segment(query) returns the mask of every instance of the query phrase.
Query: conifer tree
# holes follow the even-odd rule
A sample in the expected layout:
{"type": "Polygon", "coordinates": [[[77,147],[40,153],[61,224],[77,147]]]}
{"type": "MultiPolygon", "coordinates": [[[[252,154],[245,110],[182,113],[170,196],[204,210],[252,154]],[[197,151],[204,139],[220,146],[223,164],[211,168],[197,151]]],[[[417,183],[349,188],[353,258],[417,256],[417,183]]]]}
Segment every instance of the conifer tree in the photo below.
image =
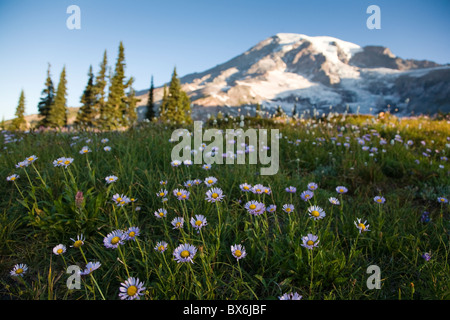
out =
{"type": "Polygon", "coordinates": [[[192,123],[191,112],[190,103],[191,105],[190,99],[186,92],[182,90],[181,91],[181,104],[184,115],[184,122],[188,124],[192,123]]]}
{"type": "Polygon", "coordinates": [[[47,127],[49,123],[48,124],[48,119],[50,108],[54,104],[55,95],[54,86],[51,77],[50,70],[51,66],[49,62],[47,72],[47,77],[45,83],[45,87],[42,92],[42,96],[38,105],[38,109],[39,115],[43,117],[39,122],[39,126],[47,127]]]}
{"type": "Polygon", "coordinates": [[[176,68],[174,68],[171,81],[169,87],[168,96],[166,97],[167,102],[164,109],[165,111],[165,118],[171,122],[178,124],[191,122],[190,109],[190,100],[186,93],[181,89],[181,85],[179,80],[177,76],[176,68]]]}
{"type": "Polygon", "coordinates": [[[160,120],[164,121],[168,120],[166,118],[167,97],[167,86],[168,85],[164,84],[163,91],[163,96],[161,104],[159,110],[159,116],[160,120]]]}
{"type": "Polygon", "coordinates": [[[103,129],[108,129],[112,128],[113,123],[112,122],[113,117],[112,114],[113,111],[110,103],[108,103],[109,95],[110,89],[111,91],[113,76],[113,69],[112,67],[108,67],[108,81],[107,85],[108,87],[106,91],[107,98],[100,112],[99,127],[103,129]]]}
{"type": "Polygon", "coordinates": [[[285,115],[284,111],[281,106],[282,105],[278,105],[277,109],[276,110],[275,117],[281,117],[285,115]]]}
{"type": "Polygon", "coordinates": [[[124,82],[125,78],[125,59],[123,43],[121,41],[119,47],[119,52],[117,60],[115,67],[114,74],[111,80],[111,85],[109,91],[108,100],[106,104],[106,111],[104,115],[104,126],[109,129],[118,127],[122,125],[126,125],[123,120],[122,116],[126,111],[127,107],[126,100],[126,96],[125,92],[126,86],[124,82]]]}
{"type": "Polygon", "coordinates": [[[75,125],[79,127],[94,127],[95,108],[96,100],[95,94],[94,77],[92,69],[92,66],[90,66],[88,74],[88,82],[82,96],[81,97],[80,101],[82,105],[76,118],[75,125]]]}
{"type": "Polygon", "coordinates": [[[22,89],[19,99],[18,105],[16,109],[15,116],[17,116],[13,119],[12,124],[12,129],[15,130],[22,130],[26,129],[26,127],[27,123],[24,115],[25,111],[25,97],[24,92],[22,89]]]}
{"type": "Polygon", "coordinates": [[[149,95],[147,105],[146,118],[151,121],[155,117],[154,102],[154,92],[153,75],[151,78],[151,85],[149,91],[149,95]]]}
{"type": "Polygon", "coordinates": [[[166,117],[170,122],[181,123],[184,119],[181,108],[180,104],[181,96],[180,92],[181,90],[181,85],[177,77],[176,67],[174,69],[169,86],[168,94],[167,99],[167,104],[165,109],[166,113],[166,117]]]}
{"type": "Polygon", "coordinates": [[[60,128],[67,125],[67,108],[66,104],[67,100],[67,93],[66,84],[67,86],[66,76],[65,65],[62,71],[60,77],[54,101],[50,108],[48,116],[48,126],[55,128],[60,128]]]}
{"type": "Polygon", "coordinates": [[[259,102],[258,102],[256,106],[256,110],[255,114],[256,118],[261,118],[261,106],[259,102]]]}
{"type": "Polygon", "coordinates": [[[292,113],[292,117],[295,117],[297,114],[297,107],[295,103],[293,109],[292,113]]]}
{"type": "Polygon", "coordinates": [[[135,91],[132,85],[133,85],[134,79],[135,78],[131,77],[128,82],[127,85],[129,89],[129,91],[127,95],[127,108],[125,113],[123,117],[124,121],[124,125],[129,125],[131,126],[135,124],[138,118],[136,111],[137,102],[141,99],[137,99],[136,96],[135,91]]]}
{"type": "Polygon", "coordinates": [[[108,69],[107,60],[107,50],[104,51],[103,59],[100,65],[100,69],[96,77],[94,88],[96,103],[95,101],[94,114],[94,118],[96,118],[96,127],[102,127],[102,121],[103,117],[106,113],[106,96],[107,98],[106,90],[108,82],[108,78],[107,73],[108,69]]]}

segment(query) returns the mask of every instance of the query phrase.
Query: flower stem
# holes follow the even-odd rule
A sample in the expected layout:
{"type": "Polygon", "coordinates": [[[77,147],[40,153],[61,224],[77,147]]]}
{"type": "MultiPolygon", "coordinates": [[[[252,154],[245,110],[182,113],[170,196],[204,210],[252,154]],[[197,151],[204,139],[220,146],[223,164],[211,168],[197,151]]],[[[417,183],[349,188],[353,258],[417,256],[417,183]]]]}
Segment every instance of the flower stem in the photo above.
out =
{"type": "Polygon", "coordinates": [[[118,247],[119,253],[122,259],[123,265],[124,263],[125,268],[128,278],[130,277],[130,276],[127,265],[125,259],[125,258],[122,251],[120,247],[120,244],[118,247]]]}

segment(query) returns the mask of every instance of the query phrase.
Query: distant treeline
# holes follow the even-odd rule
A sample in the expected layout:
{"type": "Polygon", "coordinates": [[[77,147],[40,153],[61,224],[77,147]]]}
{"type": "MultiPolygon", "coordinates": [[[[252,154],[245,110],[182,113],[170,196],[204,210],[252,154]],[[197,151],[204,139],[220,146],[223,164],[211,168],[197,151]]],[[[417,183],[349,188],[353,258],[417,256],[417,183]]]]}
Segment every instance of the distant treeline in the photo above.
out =
{"type": "MultiPolygon", "coordinates": [[[[80,100],[81,106],[76,116],[73,126],[79,129],[95,128],[103,130],[112,130],[122,127],[129,127],[136,123],[138,119],[136,108],[138,100],[133,85],[135,78],[125,76],[125,56],[123,43],[120,42],[118,55],[114,70],[108,66],[107,53],[105,49],[98,73],[94,75],[92,65],[89,67],[87,84],[80,100]]],[[[169,86],[164,85],[164,95],[159,109],[155,111],[153,76],[151,78],[151,83],[147,105],[146,119],[150,121],[162,121],[180,124],[191,122],[190,100],[187,94],[181,89],[181,85],[177,75],[176,68],[174,68],[169,86]]],[[[38,111],[40,118],[37,126],[48,128],[62,128],[68,126],[67,86],[65,65],[63,68],[56,91],[51,76],[49,62],[45,84],[38,105],[38,111]]],[[[8,129],[13,130],[26,130],[28,126],[25,116],[25,93],[22,89],[15,115],[8,129]]]]}

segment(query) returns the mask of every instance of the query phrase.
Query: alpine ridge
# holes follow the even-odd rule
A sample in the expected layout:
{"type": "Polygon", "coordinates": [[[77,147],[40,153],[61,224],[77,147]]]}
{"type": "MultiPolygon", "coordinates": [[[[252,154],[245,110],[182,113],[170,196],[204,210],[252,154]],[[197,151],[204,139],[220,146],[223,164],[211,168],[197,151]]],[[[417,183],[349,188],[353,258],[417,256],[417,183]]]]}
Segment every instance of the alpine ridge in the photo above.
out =
{"type": "MultiPolygon", "coordinates": [[[[370,46],[362,47],[356,44],[327,36],[312,36],[290,33],[279,33],[260,42],[243,53],[226,62],[202,72],[189,74],[180,78],[183,90],[187,92],[192,102],[192,115],[194,119],[218,112],[235,114],[243,108],[247,110],[253,108],[259,103],[266,112],[273,113],[279,105],[289,115],[296,106],[298,114],[309,113],[343,112],[372,114],[388,110],[401,116],[450,112],[450,66],[424,60],[403,59],[395,55],[387,48],[379,46],[370,46]]],[[[144,90],[137,93],[141,100],[139,113],[141,117],[145,114],[145,106],[149,90],[144,90]]],[[[155,88],[155,104],[158,106],[162,97],[162,88],[155,88]]]]}

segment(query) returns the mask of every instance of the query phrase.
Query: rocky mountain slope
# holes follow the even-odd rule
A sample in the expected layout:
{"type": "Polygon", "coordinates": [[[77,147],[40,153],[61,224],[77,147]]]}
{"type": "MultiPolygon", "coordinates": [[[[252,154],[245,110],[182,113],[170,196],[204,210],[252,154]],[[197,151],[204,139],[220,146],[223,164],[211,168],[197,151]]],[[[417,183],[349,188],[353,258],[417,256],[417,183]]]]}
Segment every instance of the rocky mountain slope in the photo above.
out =
{"type": "MultiPolygon", "coordinates": [[[[368,46],[364,47],[332,37],[323,36],[311,37],[300,34],[290,34],[282,33],[264,40],[243,53],[224,63],[202,72],[190,74],[180,78],[183,88],[191,98],[194,118],[204,117],[208,113],[214,113],[220,110],[225,113],[235,113],[239,110],[260,103],[264,110],[272,111],[280,105],[289,115],[295,105],[299,114],[303,112],[326,112],[330,110],[366,113],[374,113],[388,109],[401,115],[422,114],[435,113],[439,111],[450,112],[450,66],[424,60],[403,59],[396,56],[387,48],[379,46],[368,46]]],[[[149,89],[138,92],[140,105],[145,106],[149,89]]],[[[162,88],[156,88],[155,93],[156,104],[159,104],[162,94],[162,88]]],[[[145,107],[141,107],[139,111],[141,118],[145,113],[145,107]]]]}

